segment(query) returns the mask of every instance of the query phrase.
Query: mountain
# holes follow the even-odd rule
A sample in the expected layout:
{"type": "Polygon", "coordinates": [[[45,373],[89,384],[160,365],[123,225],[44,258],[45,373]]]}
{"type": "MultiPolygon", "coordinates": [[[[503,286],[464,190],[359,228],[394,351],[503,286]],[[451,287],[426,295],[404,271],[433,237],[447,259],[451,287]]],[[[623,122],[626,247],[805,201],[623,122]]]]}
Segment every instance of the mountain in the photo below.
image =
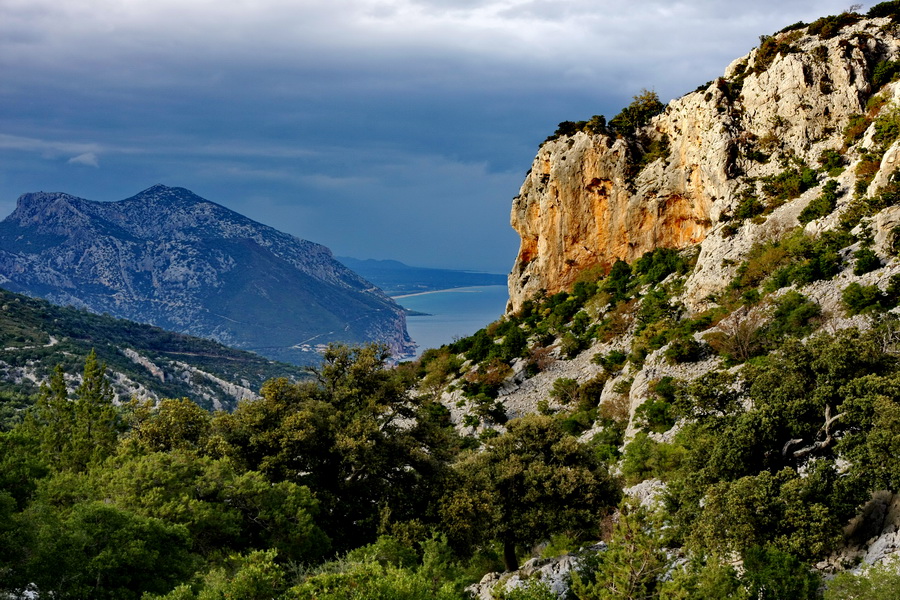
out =
{"type": "Polygon", "coordinates": [[[269,379],[280,377],[298,380],[306,376],[302,368],[265,359],[254,353],[232,349],[213,341],[171,332],[152,326],[62,306],[0,289],[0,394],[4,399],[4,410],[9,411],[9,398],[29,396],[37,392],[41,382],[46,382],[56,365],[63,365],[70,388],[75,388],[87,355],[94,349],[99,360],[108,365],[108,377],[119,402],[126,402],[132,398],[152,399],[189,397],[207,409],[232,409],[240,399],[255,399],[262,383],[269,379]]]}
{"type": "Polygon", "coordinates": [[[337,260],[375,284],[389,295],[399,295],[462,287],[492,285],[506,285],[507,275],[471,271],[415,267],[393,260],[358,259],[347,257],[337,257],[337,260]]]}
{"type": "Polygon", "coordinates": [[[13,213],[0,224],[0,285],[21,293],[211,339],[272,358],[301,364],[315,361],[315,347],[334,341],[353,343],[376,341],[387,343],[396,355],[411,351],[403,310],[373,285],[335,260],[326,247],[285,234],[202,198],[185,189],[157,185],[119,202],[94,202],[62,193],[32,193],[21,196],[13,213]]]}

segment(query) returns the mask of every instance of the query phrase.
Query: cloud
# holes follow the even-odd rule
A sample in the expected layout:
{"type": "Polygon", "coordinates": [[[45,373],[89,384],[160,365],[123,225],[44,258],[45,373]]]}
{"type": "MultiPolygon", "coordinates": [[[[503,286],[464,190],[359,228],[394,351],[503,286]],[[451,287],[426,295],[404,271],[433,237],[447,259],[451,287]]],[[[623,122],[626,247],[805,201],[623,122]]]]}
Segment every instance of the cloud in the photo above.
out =
{"type": "Polygon", "coordinates": [[[83,143],[41,139],[0,133],[0,150],[13,150],[39,153],[46,157],[56,157],[60,155],[66,155],[77,154],[81,155],[94,154],[100,151],[100,146],[93,143],[83,143]]]}
{"type": "Polygon", "coordinates": [[[71,158],[67,162],[71,164],[90,166],[95,168],[99,168],[99,162],[97,154],[93,152],[87,152],[71,158]]]}
{"type": "Polygon", "coordinates": [[[0,200],[38,189],[57,189],[96,199],[122,199],[159,181],[184,187],[296,235],[332,245],[338,252],[363,258],[396,258],[408,263],[495,269],[515,259],[515,237],[508,225],[509,205],[539,144],[561,121],[615,114],[640,88],[654,88],[665,101],[721,74],[728,63],[758,43],[758,35],[846,8],[846,0],[763,0],[739,3],[715,0],[293,0],[0,0],[0,200]],[[102,155],[103,174],[71,165],[98,167],[102,155]]]}

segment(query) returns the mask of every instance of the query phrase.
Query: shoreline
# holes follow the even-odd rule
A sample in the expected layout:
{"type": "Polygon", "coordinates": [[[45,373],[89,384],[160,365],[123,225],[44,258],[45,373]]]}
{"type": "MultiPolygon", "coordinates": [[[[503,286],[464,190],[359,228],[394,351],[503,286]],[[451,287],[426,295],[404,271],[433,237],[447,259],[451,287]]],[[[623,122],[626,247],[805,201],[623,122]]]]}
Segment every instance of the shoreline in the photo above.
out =
{"type": "MultiPolygon", "coordinates": [[[[390,296],[391,299],[395,301],[399,299],[430,294],[457,291],[465,293],[482,293],[481,290],[471,288],[480,287],[493,287],[495,286],[463,286],[461,287],[457,287],[435,290],[424,291],[405,294],[394,296],[390,296]]],[[[496,287],[504,287],[499,284],[496,287]]]]}

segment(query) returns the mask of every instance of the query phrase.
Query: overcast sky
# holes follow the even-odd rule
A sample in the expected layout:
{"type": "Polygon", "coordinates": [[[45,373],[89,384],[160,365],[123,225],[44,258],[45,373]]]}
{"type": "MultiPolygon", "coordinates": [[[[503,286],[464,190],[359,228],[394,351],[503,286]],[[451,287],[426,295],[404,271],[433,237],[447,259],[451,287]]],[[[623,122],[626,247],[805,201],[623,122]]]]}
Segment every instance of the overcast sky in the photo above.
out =
{"type": "Polygon", "coordinates": [[[596,114],[614,115],[642,88],[653,89],[667,102],[720,75],[729,62],[758,44],[759,35],[848,8],[846,0],[667,1],[549,0],[64,0],[0,0],[0,214],[10,214],[20,193],[35,191],[62,191],[93,200],[124,200],[155,183],[182,187],[278,229],[329,246],[337,255],[400,260],[412,265],[507,272],[514,261],[519,239],[508,225],[510,207],[540,142],[563,120],[582,120],[596,114]]]}

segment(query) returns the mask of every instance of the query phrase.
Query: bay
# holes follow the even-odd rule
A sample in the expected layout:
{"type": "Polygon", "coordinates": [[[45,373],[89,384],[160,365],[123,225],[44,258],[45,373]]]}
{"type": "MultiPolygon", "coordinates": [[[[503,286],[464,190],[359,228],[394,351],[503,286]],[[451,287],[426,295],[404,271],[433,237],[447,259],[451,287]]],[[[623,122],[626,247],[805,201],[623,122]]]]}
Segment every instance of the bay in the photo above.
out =
{"type": "Polygon", "coordinates": [[[508,297],[507,287],[502,285],[493,285],[458,288],[393,297],[396,302],[407,309],[428,314],[428,316],[407,316],[407,330],[417,345],[417,356],[429,348],[436,348],[449,343],[460,337],[466,337],[496,320],[504,313],[508,297]]]}

